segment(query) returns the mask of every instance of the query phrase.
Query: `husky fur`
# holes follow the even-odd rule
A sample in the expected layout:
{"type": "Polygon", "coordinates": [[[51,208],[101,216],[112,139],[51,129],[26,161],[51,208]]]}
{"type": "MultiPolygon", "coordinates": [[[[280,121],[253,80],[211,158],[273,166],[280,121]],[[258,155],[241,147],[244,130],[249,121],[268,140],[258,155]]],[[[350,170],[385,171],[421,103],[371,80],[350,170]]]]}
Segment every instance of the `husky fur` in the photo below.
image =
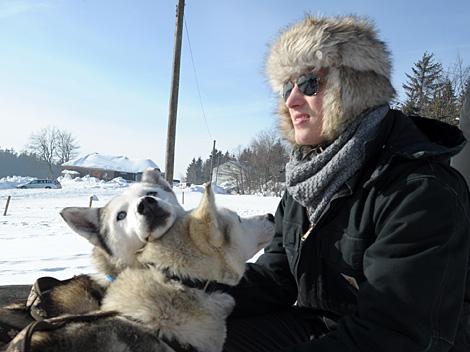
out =
{"type": "MultiPolygon", "coordinates": [[[[323,117],[322,134],[329,140],[335,139],[344,129],[350,121],[358,117],[365,109],[388,103],[396,93],[391,83],[391,63],[390,54],[385,43],[378,39],[377,32],[370,20],[352,16],[328,18],[308,16],[305,19],[287,28],[272,45],[266,61],[266,73],[274,91],[281,94],[284,83],[308,71],[316,72],[322,69],[327,73],[325,83],[323,101],[323,117]]],[[[279,98],[280,129],[285,139],[295,145],[294,130],[288,110],[282,98],[279,98]]]]}
{"type": "MultiPolygon", "coordinates": [[[[221,286],[237,284],[243,274],[246,261],[271,241],[274,233],[273,216],[269,214],[242,219],[233,211],[216,208],[214,194],[210,185],[206,186],[200,205],[192,211],[184,211],[166,182],[156,173],[147,172],[142,183],[136,185],[101,209],[81,208],[66,208],[61,213],[66,222],[78,233],[95,245],[93,256],[101,271],[114,276],[114,280],[109,283],[99,311],[105,316],[90,323],[72,322],[53,330],[34,333],[32,340],[32,351],[65,351],[69,352],[98,350],[103,351],[172,351],[171,346],[174,341],[180,346],[206,352],[222,351],[226,333],[225,320],[234,307],[234,299],[226,293],[216,290],[206,290],[200,285],[192,285],[187,282],[214,283],[221,286]],[[141,203],[154,207],[144,212],[141,203]],[[162,204],[161,209],[155,207],[154,201],[162,204]],[[124,219],[122,211],[128,212],[124,219]],[[144,200],[152,196],[153,201],[144,200]]],[[[60,317],[46,321],[55,323],[60,317]]]]}

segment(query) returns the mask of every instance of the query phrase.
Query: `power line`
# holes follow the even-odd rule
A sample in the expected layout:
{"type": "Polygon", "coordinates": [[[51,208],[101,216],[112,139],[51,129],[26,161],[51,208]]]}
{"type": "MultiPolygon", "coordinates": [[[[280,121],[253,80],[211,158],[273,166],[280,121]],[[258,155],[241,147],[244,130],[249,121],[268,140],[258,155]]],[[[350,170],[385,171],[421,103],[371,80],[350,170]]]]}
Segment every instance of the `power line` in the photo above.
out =
{"type": "Polygon", "coordinates": [[[193,69],[198,93],[199,100],[204,120],[207,131],[211,140],[213,139],[212,135],[211,134],[207,120],[204,107],[202,101],[202,99],[199,86],[198,77],[194,61],[190,40],[188,29],[188,27],[185,18],[184,20],[184,25],[186,33],[186,36],[188,43],[190,54],[193,69]]]}

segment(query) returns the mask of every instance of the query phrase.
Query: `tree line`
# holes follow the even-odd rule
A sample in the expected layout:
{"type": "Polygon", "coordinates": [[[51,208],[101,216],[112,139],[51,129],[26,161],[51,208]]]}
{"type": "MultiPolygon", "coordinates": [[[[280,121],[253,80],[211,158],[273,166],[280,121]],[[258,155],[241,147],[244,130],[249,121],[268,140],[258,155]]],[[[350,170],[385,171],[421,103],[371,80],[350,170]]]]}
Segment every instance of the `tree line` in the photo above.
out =
{"type": "Polygon", "coordinates": [[[276,131],[272,130],[259,133],[247,147],[240,147],[236,153],[232,154],[216,150],[204,161],[201,157],[193,158],[186,171],[186,183],[200,184],[211,181],[224,188],[239,194],[251,194],[256,193],[265,195],[269,194],[280,195],[282,191],[285,176],[284,171],[285,165],[288,159],[288,153],[276,131]]]}
{"type": "MultiPolygon", "coordinates": [[[[42,160],[35,155],[27,151],[23,151],[19,153],[14,151],[13,149],[0,149],[0,178],[13,175],[20,176],[30,176],[40,178],[45,178],[49,177],[49,168],[46,162],[42,160]]],[[[57,166],[52,166],[52,171],[54,175],[58,175],[61,169],[57,166]]]]}
{"type": "Polygon", "coordinates": [[[465,66],[461,58],[458,56],[456,62],[448,68],[444,69],[441,63],[436,60],[433,53],[425,52],[421,58],[412,66],[411,73],[406,73],[407,81],[402,85],[406,95],[405,100],[397,105],[407,114],[424,116],[441,120],[453,125],[458,125],[459,121],[459,114],[463,105],[465,92],[470,83],[470,66],[465,66]]]}
{"type": "MultiPolygon", "coordinates": [[[[283,190],[285,179],[285,165],[288,160],[290,147],[281,141],[280,136],[273,130],[260,132],[247,147],[239,147],[236,153],[232,154],[225,152],[218,151],[204,160],[200,157],[194,158],[186,170],[186,183],[201,184],[210,180],[217,183],[234,192],[241,194],[254,193],[280,195],[283,190]],[[211,164],[213,171],[211,179],[211,164]]],[[[437,61],[432,53],[425,52],[406,75],[406,82],[402,85],[405,95],[403,102],[397,99],[392,103],[392,107],[397,108],[410,115],[419,115],[444,121],[453,125],[458,125],[460,112],[464,102],[465,91],[470,85],[470,66],[465,65],[459,56],[455,63],[446,69],[437,61]]]]}
{"type": "Polygon", "coordinates": [[[71,133],[65,130],[61,130],[55,127],[51,126],[42,129],[31,134],[29,142],[24,151],[18,153],[11,149],[0,149],[0,177],[15,175],[20,176],[31,176],[41,178],[52,178],[60,175],[60,165],[70,160],[76,156],[79,148],[78,143],[71,133]]]}

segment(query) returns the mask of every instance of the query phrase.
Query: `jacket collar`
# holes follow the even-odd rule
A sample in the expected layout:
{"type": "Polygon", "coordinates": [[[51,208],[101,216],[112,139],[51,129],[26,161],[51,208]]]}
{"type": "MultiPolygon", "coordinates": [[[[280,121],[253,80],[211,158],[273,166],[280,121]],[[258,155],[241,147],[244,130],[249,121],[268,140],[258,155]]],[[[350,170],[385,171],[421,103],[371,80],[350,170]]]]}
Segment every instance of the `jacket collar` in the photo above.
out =
{"type": "Polygon", "coordinates": [[[393,152],[409,159],[419,159],[433,157],[448,159],[458,153],[464,147],[466,140],[461,131],[456,127],[437,120],[418,116],[407,116],[396,110],[391,110],[389,114],[394,123],[385,141],[387,146],[391,147],[393,152]]]}
{"type": "MultiPolygon", "coordinates": [[[[449,163],[449,158],[459,153],[466,143],[466,139],[458,128],[447,124],[437,120],[416,116],[407,116],[396,110],[390,110],[380,126],[376,138],[369,142],[365,147],[368,160],[367,163],[372,168],[369,180],[364,183],[364,187],[368,186],[370,182],[374,181],[378,178],[398,159],[413,160],[432,160],[449,163]]],[[[349,186],[353,189],[361,175],[357,175],[356,179],[352,178],[349,182],[349,186]]]]}

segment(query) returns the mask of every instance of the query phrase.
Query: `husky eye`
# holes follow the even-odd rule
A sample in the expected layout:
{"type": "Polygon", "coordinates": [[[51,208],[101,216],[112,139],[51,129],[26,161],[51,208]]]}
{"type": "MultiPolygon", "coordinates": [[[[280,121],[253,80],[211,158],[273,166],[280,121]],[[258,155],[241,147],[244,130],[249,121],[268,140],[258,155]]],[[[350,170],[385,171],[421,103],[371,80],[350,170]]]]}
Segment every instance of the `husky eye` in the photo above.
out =
{"type": "Polygon", "coordinates": [[[122,220],[126,218],[127,214],[125,211],[120,211],[117,215],[117,221],[118,221],[122,220]]]}
{"type": "Polygon", "coordinates": [[[152,192],[147,192],[146,195],[149,196],[155,196],[155,197],[159,194],[155,191],[150,191],[152,192]]]}

